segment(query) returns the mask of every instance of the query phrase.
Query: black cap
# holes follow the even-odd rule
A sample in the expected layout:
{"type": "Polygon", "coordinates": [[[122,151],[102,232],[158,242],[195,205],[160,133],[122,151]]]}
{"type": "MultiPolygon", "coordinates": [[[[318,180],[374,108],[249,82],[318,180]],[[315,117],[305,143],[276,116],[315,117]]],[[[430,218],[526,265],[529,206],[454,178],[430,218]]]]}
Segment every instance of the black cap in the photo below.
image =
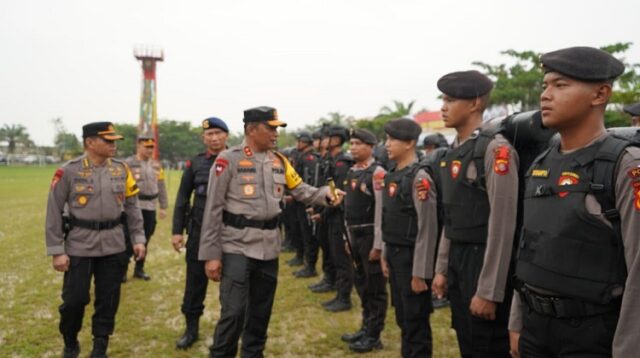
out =
{"type": "Polygon", "coordinates": [[[384,130],[386,134],[393,138],[404,141],[417,140],[422,132],[422,129],[414,120],[402,118],[400,119],[392,120],[384,125],[384,130]]]}
{"type": "Polygon", "coordinates": [[[137,136],[137,141],[146,147],[154,147],[155,145],[155,139],[153,135],[151,134],[142,134],[137,136]]]}
{"type": "Polygon", "coordinates": [[[448,143],[445,137],[440,133],[433,133],[424,137],[423,142],[423,146],[431,145],[435,145],[437,147],[436,148],[449,146],[448,145],[448,143]]]}
{"type": "Polygon", "coordinates": [[[356,128],[351,128],[349,132],[351,138],[355,138],[360,140],[365,143],[373,146],[377,144],[377,139],[374,133],[366,129],[356,128]]]}
{"type": "Polygon", "coordinates": [[[462,71],[450,73],[440,78],[437,83],[438,89],[443,93],[451,97],[461,99],[472,99],[483,96],[491,91],[493,87],[493,82],[485,75],[475,70],[469,71],[462,71]]]}
{"type": "Polygon", "coordinates": [[[640,103],[634,103],[636,104],[631,104],[624,107],[623,109],[624,111],[632,116],[640,116],[640,103]]]}
{"type": "Polygon", "coordinates": [[[313,139],[311,135],[308,131],[302,131],[297,134],[296,135],[296,139],[299,141],[301,141],[309,143],[313,142],[313,139]]]}
{"type": "Polygon", "coordinates": [[[581,81],[588,82],[594,82],[612,80],[621,75],[624,71],[624,64],[609,53],[599,49],[590,47],[571,47],[547,53],[541,56],[540,60],[545,72],[556,72],[581,81]]]}
{"type": "Polygon", "coordinates": [[[338,125],[333,125],[328,128],[328,133],[327,135],[331,137],[336,136],[340,137],[341,138],[343,143],[347,141],[349,137],[349,135],[348,131],[345,127],[338,125]]]}
{"type": "Polygon", "coordinates": [[[202,121],[202,126],[203,130],[214,128],[217,128],[229,133],[229,131],[228,127],[225,122],[221,119],[216,117],[211,117],[202,121]]]}
{"type": "Polygon", "coordinates": [[[271,126],[276,127],[280,126],[282,127],[286,127],[286,123],[278,119],[278,114],[276,109],[271,107],[265,106],[262,106],[253,108],[244,111],[243,123],[258,122],[265,122],[271,126]]]}
{"type": "Polygon", "coordinates": [[[107,140],[120,140],[124,137],[116,132],[112,122],[93,122],[83,126],[83,138],[98,136],[103,138],[107,140]]]}
{"type": "Polygon", "coordinates": [[[323,131],[319,130],[312,133],[312,139],[316,140],[317,139],[321,139],[323,135],[322,136],[322,132],[323,131]]]}

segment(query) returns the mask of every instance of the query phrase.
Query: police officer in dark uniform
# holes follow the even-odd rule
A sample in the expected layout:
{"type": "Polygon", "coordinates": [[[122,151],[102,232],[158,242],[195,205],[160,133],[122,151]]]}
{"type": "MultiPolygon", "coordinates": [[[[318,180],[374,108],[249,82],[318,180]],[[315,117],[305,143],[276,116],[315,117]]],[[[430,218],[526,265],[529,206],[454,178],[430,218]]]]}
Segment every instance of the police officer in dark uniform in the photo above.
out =
{"type": "Polygon", "coordinates": [[[438,218],[437,211],[437,193],[434,180],[428,170],[421,167],[416,154],[416,145],[421,129],[415,121],[408,119],[399,119],[387,123],[384,127],[387,138],[385,145],[391,159],[396,163],[383,179],[377,177],[374,190],[382,192],[382,238],[384,244],[381,262],[384,275],[389,277],[393,304],[395,308],[396,321],[401,330],[401,357],[432,357],[432,337],[429,318],[432,311],[431,295],[428,291],[428,285],[433,276],[433,270],[436,254],[438,218]]]}
{"type": "Polygon", "coordinates": [[[638,144],[607,133],[604,124],[604,113],[612,92],[613,81],[624,72],[624,64],[603,50],[587,47],[573,47],[546,53],[540,58],[545,72],[541,97],[542,120],[544,125],[559,130],[560,140],[537,158],[526,174],[523,229],[517,258],[516,271],[518,294],[514,299],[510,327],[514,357],[518,354],[518,331],[519,335],[519,354],[523,357],[636,357],[640,351],[640,310],[637,301],[640,285],[640,151],[638,144]]]}
{"type": "Polygon", "coordinates": [[[172,243],[175,250],[179,252],[185,247],[183,234],[186,230],[189,236],[186,245],[186,275],[185,288],[181,310],[186,320],[186,329],[183,335],[176,343],[176,347],[180,349],[187,349],[198,339],[199,325],[199,318],[203,313],[208,281],[204,268],[204,261],[198,260],[199,242],[205,204],[207,197],[207,189],[210,170],[218,154],[225,149],[229,130],[225,122],[217,117],[210,117],[202,121],[202,139],[207,151],[197,155],[186,162],[176,199],[173,218],[172,243]],[[193,193],[193,203],[190,202],[193,193]]]}
{"type": "Polygon", "coordinates": [[[631,115],[631,126],[634,127],[640,127],[640,103],[636,103],[634,104],[628,105],[623,108],[624,112],[625,112],[630,115],[631,115]]]}
{"type": "Polygon", "coordinates": [[[47,254],[53,257],[53,266],[56,271],[64,272],[59,328],[64,338],[64,357],[78,357],[80,351],[77,336],[81,328],[86,304],[90,302],[90,290],[92,276],[95,284],[94,305],[95,311],[92,319],[93,349],[90,357],[106,357],[109,336],[113,333],[120,296],[121,280],[128,262],[121,219],[125,211],[136,261],[145,256],[145,240],[142,215],[138,206],[138,188],[129,168],[124,162],[112,159],[116,152],[116,140],[122,139],[110,122],[95,122],[83,126],[84,155],[68,162],[57,170],[51,183],[47,206],[46,223],[46,242],[47,254]],[[62,215],[66,213],[67,221],[62,215]]]}
{"type": "MultiPolygon", "coordinates": [[[[314,230],[316,223],[312,221],[305,205],[300,202],[294,201],[293,206],[296,213],[294,223],[298,225],[300,234],[302,238],[304,262],[304,267],[300,270],[294,272],[295,277],[302,278],[313,277],[317,276],[316,267],[318,256],[318,244],[314,236],[314,230]]],[[[298,155],[294,165],[295,170],[302,176],[304,182],[314,186],[318,185],[319,158],[318,154],[314,151],[313,142],[313,138],[309,132],[303,131],[297,134],[297,145],[298,155]]]]}
{"type": "MultiPolygon", "coordinates": [[[[293,252],[295,253],[294,257],[286,262],[290,266],[295,267],[304,265],[304,244],[302,234],[299,226],[296,221],[297,217],[295,202],[292,196],[288,193],[287,193],[283,202],[284,206],[281,216],[281,218],[285,228],[284,235],[284,252],[293,252]]],[[[295,168],[299,153],[297,147],[289,148],[282,151],[289,161],[295,168]]]]}
{"type": "MultiPolygon", "coordinates": [[[[331,207],[324,210],[322,214],[322,220],[327,224],[327,235],[331,256],[336,272],[336,286],[337,292],[336,297],[322,304],[327,311],[334,312],[345,311],[351,309],[351,300],[350,296],[353,285],[353,267],[350,259],[345,249],[344,238],[344,215],[343,208],[339,207],[331,207]]],[[[327,160],[325,164],[325,181],[333,180],[337,188],[344,190],[347,174],[353,162],[349,155],[343,151],[342,147],[349,137],[347,129],[344,126],[329,126],[329,148],[327,160]]]]}
{"type": "Polygon", "coordinates": [[[428,155],[436,149],[441,148],[448,147],[448,143],[445,137],[440,133],[432,133],[424,137],[423,142],[424,151],[425,156],[428,155]]]}
{"type": "Polygon", "coordinates": [[[387,304],[386,280],[382,273],[380,262],[382,246],[381,224],[382,218],[382,196],[380,190],[375,190],[375,178],[384,178],[385,170],[379,165],[375,163],[373,156],[373,149],[377,143],[377,138],[373,133],[365,129],[350,129],[350,151],[355,162],[347,174],[345,188],[346,194],[344,202],[346,223],[352,251],[350,253],[357,266],[354,282],[356,289],[361,300],[362,310],[362,324],[360,330],[352,334],[343,335],[342,340],[350,343],[350,349],[359,353],[363,353],[382,348],[380,337],[386,315],[387,304]]]}

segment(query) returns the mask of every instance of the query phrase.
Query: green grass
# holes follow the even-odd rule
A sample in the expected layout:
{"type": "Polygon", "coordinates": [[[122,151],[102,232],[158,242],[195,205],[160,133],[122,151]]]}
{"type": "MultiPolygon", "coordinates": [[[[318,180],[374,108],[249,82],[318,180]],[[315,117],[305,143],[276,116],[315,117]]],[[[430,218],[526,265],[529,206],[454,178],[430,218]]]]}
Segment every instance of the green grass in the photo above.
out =
{"type": "MultiPolygon", "coordinates": [[[[0,167],[0,252],[3,256],[0,265],[0,357],[57,357],[61,354],[62,341],[58,329],[60,297],[62,274],[53,271],[50,257],[45,256],[44,223],[46,200],[50,181],[56,167],[0,167]]],[[[153,278],[149,283],[131,279],[123,287],[115,333],[112,337],[109,349],[110,357],[205,357],[216,320],[219,316],[218,285],[210,283],[204,316],[201,321],[201,339],[187,352],[174,350],[174,343],[185,328],[180,308],[184,286],[184,255],[174,252],[170,244],[171,210],[168,218],[160,221],[149,248],[147,271],[153,278]]],[[[330,314],[321,309],[320,303],[331,298],[331,294],[313,294],[305,287],[318,279],[294,279],[290,268],[284,263],[293,254],[282,254],[279,281],[275,305],[270,325],[265,356],[302,357],[333,357],[354,356],[339,338],[341,334],[359,328],[360,310],[354,309],[347,313],[330,314]]],[[[450,312],[446,309],[437,311],[431,319],[434,336],[434,357],[459,357],[454,333],[450,328],[450,312]]],[[[399,331],[390,307],[382,338],[385,349],[368,355],[372,357],[399,357],[399,331]]],[[[91,304],[87,307],[81,338],[82,356],[87,356],[91,346],[90,321],[93,310],[91,304]]],[[[171,209],[179,182],[180,172],[168,172],[168,183],[171,209]]],[[[354,292],[353,299],[357,307],[359,302],[354,292]]]]}

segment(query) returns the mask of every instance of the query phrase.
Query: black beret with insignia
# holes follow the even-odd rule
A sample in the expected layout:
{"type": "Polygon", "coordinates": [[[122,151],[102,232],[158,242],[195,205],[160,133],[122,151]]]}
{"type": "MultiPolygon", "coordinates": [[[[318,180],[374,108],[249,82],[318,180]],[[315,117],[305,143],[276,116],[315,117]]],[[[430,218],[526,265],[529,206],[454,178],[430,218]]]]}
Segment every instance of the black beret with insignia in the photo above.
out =
{"type": "Polygon", "coordinates": [[[258,122],[265,122],[269,125],[275,127],[286,127],[287,124],[284,122],[279,120],[277,110],[274,108],[266,106],[262,106],[253,108],[244,111],[243,123],[258,122]]]}
{"type": "Polygon", "coordinates": [[[422,128],[414,120],[403,118],[395,120],[388,122],[384,125],[384,130],[386,134],[393,138],[404,141],[417,140],[422,132],[422,128]]]}
{"type": "Polygon", "coordinates": [[[474,70],[469,71],[462,71],[450,73],[440,78],[437,83],[438,89],[443,93],[451,97],[459,99],[474,99],[482,96],[490,92],[493,87],[493,83],[486,75],[474,70]]]}
{"type": "Polygon", "coordinates": [[[229,131],[228,127],[225,122],[221,119],[216,117],[211,117],[204,120],[203,119],[202,126],[203,130],[214,128],[217,128],[222,130],[227,133],[229,133],[229,131]]]}
{"type": "Polygon", "coordinates": [[[590,47],[571,47],[547,53],[541,56],[540,60],[545,72],[556,72],[581,81],[588,82],[594,82],[612,80],[621,75],[624,71],[624,64],[609,53],[599,49],[590,47]]]}
{"type": "Polygon", "coordinates": [[[356,128],[351,128],[349,133],[351,138],[355,138],[360,140],[365,143],[373,146],[377,144],[377,139],[375,135],[370,131],[366,129],[356,128]]]}
{"type": "Polygon", "coordinates": [[[296,139],[299,141],[307,142],[308,143],[313,142],[313,139],[311,135],[308,131],[302,131],[297,134],[296,135],[296,139]]]}
{"type": "Polygon", "coordinates": [[[624,112],[625,112],[633,116],[640,116],[640,103],[636,103],[634,104],[628,105],[623,108],[624,112]]]}
{"type": "Polygon", "coordinates": [[[123,139],[123,136],[116,132],[112,122],[93,122],[83,126],[83,138],[94,137],[98,136],[110,141],[123,139]]]}

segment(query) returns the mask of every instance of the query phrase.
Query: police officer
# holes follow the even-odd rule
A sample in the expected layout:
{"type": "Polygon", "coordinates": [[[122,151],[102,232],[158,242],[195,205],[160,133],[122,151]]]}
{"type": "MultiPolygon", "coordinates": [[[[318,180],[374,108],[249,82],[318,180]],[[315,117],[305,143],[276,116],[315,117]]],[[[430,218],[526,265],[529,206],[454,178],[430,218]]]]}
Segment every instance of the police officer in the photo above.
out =
{"type": "Polygon", "coordinates": [[[443,94],[442,116],[446,127],[456,129],[457,135],[452,146],[441,162],[440,171],[444,217],[444,237],[440,244],[440,253],[436,276],[433,285],[436,296],[443,296],[447,283],[452,313],[452,325],[456,331],[462,357],[509,357],[508,321],[512,292],[509,273],[517,221],[518,193],[518,157],[516,151],[502,135],[489,130],[479,130],[493,84],[489,78],[475,70],[447,74],[438,80],[438,87],[443,94]]]}
{"type": "Polygon", "coordinates": [[[138,205],[136,183],[126,163],[113,159],[116,151],[115,141],[122,139],[110,122],[95,122],[83,126],[83,139],[85,154],[66,163],[56,171],[50,186],[46,218],[46,241],[47,255],[53,256],[53,266],[56,271],[64,272],[62,295],[63,302],[59,309],[61,318],[59,327],[64,339],[64,357],[77,357],[80,351],[77,336],[81,328],[86,304],[90,302],[90,289],[92,276],[95,284],[94,314],[92,320],[93,348],[90,357],[106,357],[109,336],[113,333],[120,294],[121,281],[128,259],[125,249],[124,234],[121,224],[122,212],[126,212],[136,259],[141,260],[145,254],[145,239],[141,214],[138,205]]]}
{"type": "Polygon", "coordinates": [[[624,107],[623,110],[630,115],[631,115],[631,126],[634,127],[640,127],[640,103],[636,103],[624,107]]]}
{"type": "Polygon", "coordinates": [[[438,148],[443,148],[448,146],[448,143],[445,137],[440,133],[431,133],[424,137],[423,142],[424,151],[425,156],[428,155],[438,148]]]}
{"type": "MultiPolygon", "coordinates": [[[[304,260],[304,267],[300,270],[294,272],[295,277],[302,278],[313,277],[317,276],[316,267],[318,256],[318,243],[314,236],[315,222],[312,221],[306,207],[303,203],[295,201],[293,205],[295,212],[294,223],[298,225],[300,234],[302,239],[302,245],[304,260]]],[[[316,186],[318,185],[319,158],[318,154],[314,151],[313,143],[313,139],[310,133],[302,130],[297,136],[297,147],[298,155],[295,162],[294,169],[301,175],[304,182],[316,186]]]]}
{"type": "Polygon", "coordinates": [[[242,335],[242,356],[262,356],[276,288],[280,245],[280,233],[278,225],[278,217],[285,189],[289,189],[294,198],[306,204],[329,205],[328,200],[333,200],[333,205],[339,205],[344,192],[337,192],[334,196],[327,187],[318,189],[304,183],[285,157],[274,151],[278,135],[277,128],[286,124],[278,119],[276,109],[269,107],[258,107],[244,111],[245,137],[243,143],[224,151],[217,157],[210,177],[200,241],[199,259],[206,260],[205,268],[207,276],[214,281],[220,281],[221,314],[215,330],[213,344],[209,351],[212,357],[230,357],[236,355],[240,336],[242,335]]]}
{"type": "Polygon", "coordinates": [[[432,357],[432,337],[429,318],[432,311],[431,295],[428,291],[428,283],[432,278],[436,253],[438,220],[437,215],[437,193],[434,182],[430,174],[420,166],[416,153],[416,144],[422,128],[414,121],[409,119],[398,119],[385,124],[384,129],[387,136],[385,145],[390,159],[396,163],[384,178],[376,177],[374,188],[382,197],[382,239],[384,243],[381,265],[384,273],[390,280],[392,300],[395,310],[396,321],[401,330],[401,357],[432,357]]]}
{"type": "Polygon", "coordinates": [[[204,268],[204,261],[198,260],[198,252],[201,228],[206,199],[210,170],[218,154],[225,149],[229,130],[225,122],[217,117],[211,117],[202,121],[202,139],[207,151],[198,154],[186,162],[176,200],[173,218],[172,245],[176,251],[180,252],[185,245],[183,234],[186,229],[189,236],[186,245],[186,274],[185,289],[181,309],[186,321],[186,331],[176,343],[176,347],[180,349],[187,349],[198,339],[199,325],[199,318],[203,313],[208,281],[204,268]],[[193,204],[191,205],[191,199],[193,193],[193,204]]]}
{"type": "MultiPolygon", "coordinates": [[[[323,307],[330,312],[337,312],[350,310],[352,305],[350,296],[353,285],[353,268],[350,258],[345,250],[344,237],[344,213],[341,207],[326,208],[322,213],[322,221],[326,223],[327,237],[331,259],[335,268],[337,295],[332,299],[322,303],[323,307]]],[[[325,181],[333,180],[337,188],[344,190],[347,174],[354,161],[342,150],[343,145],[348,139],[348,130],[342,126],[335,125],[328,128],[329,139],[328,152],[324,166],[325,181]]]]}
{"type": "MultiPolygon", "coordinates": [[[[294,201],[292,196],[285,192],[285,196],[283,202],[284,206],[281,215],[281,220],[285,228],[284,233],[283,252],[295,252],[294,257],[285,262],[292,267],[302,266],[304,263],[303,255],[304,251],[302,234],[299,227],[296,222],[297,218],[296,210],[294,206],[294,201]]],[[[292,148],[286,148],[280,152],[285,155],[289,161],[294,167],[297,160],[298,154],[298,149],[294,147],[292,148]]]]}
{"type": "MultiPolygon", "coordinates": [[[[137,138],[136,154],[129,157],[125,160],[129,167],[140,190],[138,194],[139,206],[142,212],[147,251],[149,242],[155,231],[156,225],[156,209],[159,203],[159,218],[163,220],[166,216],[166,208],[168,207],[167,192],[165,183],[164,172],[161,166],[160,162],[152,159],[155,143],[153,136],[146,135],[142,135],[137,138]]],[[[151,278],[144,270],[145,259],[140,259],[135,262],[135,267],[133,277],[147,281],[151,278]]],[[[122,281],[126,281],[126,271],[122,281]]]]}
{"type": "Polygon", "coordinates": [[[380,337],[386,315],[387,303],[386,281],[381,270],[380,260],[382,247],[381,226],[382,205],[381,190],[375,190],[374,178],[384,178],[385,170],[374,161],[373,154],[373,149],[377,143],[377,138],[373,133],[365,129],[350,129],[350,151],[355,163],[350,169],[347,175],[345,188],[346,194],[344,203],[345,209],[345,218],[352,250],[351,254],[358,267],[354,280],[355,287],[361,300],[362,310],[362,324],[360,330],[352,334],[343,335],[342,340],[350,343],[350,349],[356,352],[363,353],[382,348],[380,337]]]}
{"type": "MultiPolygon", "coordinates": [[[[629,141],[607,134],[604,124],[605,109],[611,95],[613,82],[624,70],[624,65],[611,55],[598,49],[586,47],[573,47],[547,53],[540,58],[545,72],[540,100],[544,126],[558,130],[561,139],[535,160],[527,173],[524,201],[524,221],[516,268],[519,295],[514,298],[510,330],[521,334],[519,338],[519,353],[524,357],[636,357],[640,349],[638,335],[640,316],[637,299],[640,288],[640,248],[637,241],[640,236],[640,147],[630,145],[629,141]]],[[[514,333],[512,349],[517,357],[518,334],[514,333]]]]}

